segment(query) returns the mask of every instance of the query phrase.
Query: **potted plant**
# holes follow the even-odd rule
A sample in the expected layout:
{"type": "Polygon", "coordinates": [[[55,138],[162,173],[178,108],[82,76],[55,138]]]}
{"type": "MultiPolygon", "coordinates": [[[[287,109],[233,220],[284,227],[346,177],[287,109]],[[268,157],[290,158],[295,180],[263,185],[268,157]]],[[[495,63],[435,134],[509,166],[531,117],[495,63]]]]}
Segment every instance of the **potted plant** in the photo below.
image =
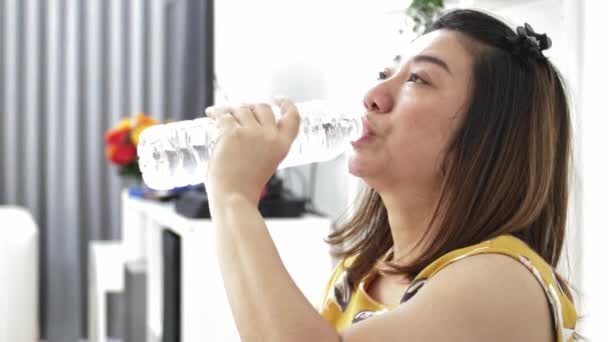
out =
{"type": "Polygon", "coordinates": [[[444,0],[412,0],[410,6],[405,9],[406,21],[406,26],[411,28],[416,35],[420,35],[426,31],[430,26],[430,25],[444,9],[444,0]]]}

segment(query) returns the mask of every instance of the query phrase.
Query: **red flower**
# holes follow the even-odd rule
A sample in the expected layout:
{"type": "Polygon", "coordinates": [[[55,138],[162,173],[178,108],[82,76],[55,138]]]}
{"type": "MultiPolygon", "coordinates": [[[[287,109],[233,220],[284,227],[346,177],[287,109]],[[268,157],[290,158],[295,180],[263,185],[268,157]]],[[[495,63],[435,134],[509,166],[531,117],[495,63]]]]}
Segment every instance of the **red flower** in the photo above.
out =
{"type": "Polygon", "coordinates": [[[120,165],[125,165],[130,163],[136,156],[137,151],[135,146],[129,143],[118,144],[109,146],[106,149],[106,154],[109,159],[114,163],[120,165]]]}
{"type": "Polygon", "coordinates": [[[134,172],[139,173],[137,166],[137,149],[138,137],[142,130],[151,125],[156,124],[155,120],[139,112],[134,118],[127,118],[121,119],[119,123],[105,134],[105,151],[106,157],[112,164],[116,164],[121,175],[132,173],[134,172]]]}
{"type": "Polygon", "coordinates": [[[126,127],[127,128],[116,129],[108,132],[105,138],[107,146],[108,145],[123,144],[130,141],[129,140],[130,128],[126,127]]]}

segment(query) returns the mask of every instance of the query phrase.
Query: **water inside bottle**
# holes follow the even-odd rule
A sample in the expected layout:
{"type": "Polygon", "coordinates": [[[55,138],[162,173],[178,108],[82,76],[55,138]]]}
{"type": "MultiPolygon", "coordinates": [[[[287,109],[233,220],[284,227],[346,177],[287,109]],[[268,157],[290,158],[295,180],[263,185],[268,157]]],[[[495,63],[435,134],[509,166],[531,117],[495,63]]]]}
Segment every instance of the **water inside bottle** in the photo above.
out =
{"type": "MultiPolygon", "coordinates": [[[[204,182],[210,157],[217,137],[217,128],[212,120],[204,118],[150,127],[142,132],[138,148],[139,164],[146,184],[152,188],[159,189],[169,189],[204,182]]],[[[361,134],[362,130],[361,118],[335,110],[328,110],[328,107],[316,103],[300,107],[301,119],[300,130],[285,159],[278,167],[283,168],[316,162],[328,161],[335,158],[350,147],[350,141],[356,140],[361,134]]]]}
{"type": "Polygon", "coordinates": [[[287,156],[279,167],[283,168],[315,162],[319,162],[331,160],[335,158],[347,149],[350,141],[354,140],[360,135],[362,130],[360,118],[352,117],[332,118],[332,119],[319,115],[307,115],[302,117],[299,134],[294,141],[287,156]]]}

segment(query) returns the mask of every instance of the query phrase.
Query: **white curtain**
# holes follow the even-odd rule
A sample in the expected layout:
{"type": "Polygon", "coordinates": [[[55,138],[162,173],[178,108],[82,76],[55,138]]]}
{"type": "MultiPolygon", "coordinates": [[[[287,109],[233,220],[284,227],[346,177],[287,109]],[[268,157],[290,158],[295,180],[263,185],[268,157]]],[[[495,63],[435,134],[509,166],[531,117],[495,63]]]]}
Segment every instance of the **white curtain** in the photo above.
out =
{"type": "Polygon", "coordinates": [[[212,1],[172,0],[0,0],[0,204],[16,204],[29,208],[41,226],[41,282],[40,286],[42,334],[50,342],[78,341],[86,332],[86,249],[88,240],[119,239],[119,194],[122,182],[104,158],[103,141],[104,132],[123,117],[144,111],[159,119],[184,119],[201,115],[204,107],[212,102],[211,78],[213,57],[208,33],[212,31],[212,20],[206,20],[212,12],[212,1]]]}

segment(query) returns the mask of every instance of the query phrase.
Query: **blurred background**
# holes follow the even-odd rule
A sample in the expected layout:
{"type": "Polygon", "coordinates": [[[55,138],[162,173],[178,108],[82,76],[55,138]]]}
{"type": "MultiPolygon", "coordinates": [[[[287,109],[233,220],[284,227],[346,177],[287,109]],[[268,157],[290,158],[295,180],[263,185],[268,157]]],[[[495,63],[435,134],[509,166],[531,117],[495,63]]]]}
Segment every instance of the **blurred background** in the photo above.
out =
{"type": "MultiPolygon", "coordinates": [[[[197,296],[193,284],[217,282],[217,269],[190,281],[188,258],[199,260],[198,268],[206,267],[201,254],[187,254],[192,241],[208,241],[188,224],[207,222],[202,215],[193,213],[194,202],[182,203],[184,212],[175,212],[178,193],[142,194],[133,151],[140,130],[154,124],[202,117],[206,105],[270,100],[274,95],[288,96],[297,101],[328,99],[360,103],[364,92],[405,43],[416,37],[415,24],[429,10],[469,7],[488,10],[516,26],[528,21],[537,32],[547,32],[554,44],[546,53],[565,76],[572,101],[574,134],[574,166],[567,246],[560,269],[576,290],[582,334],[595,341],[608,340],[602,323],[608,318],[604,245],[607,237],[608,169],[605,94],[607,52],[604,21],[607,4],[592,0],[476,0],[414,1],[400,0],[351,1],[293,0],[0,0],[0,253],[0,342],[44,340],[51,342],[118,340],[127,341],[187,341],[196,339],[195,313],[197,296]],[[158,233],[154,241],[148,236],[150,222],[172,231],[173,237],[158,233]]],[[[278,227],[287,223],[295,226],[293,235],[275,236],[285,248],[302,254],[284,255],[294,266],[294,273],[308,279],[302,260],[310,246],[294,248],[314,230],[297,231],[298,224],[321,217],[317,223],[327,229],[314,236],[318,241],[348,209],[357,194],[359,182],[348,174],[345,155],[332,161],[282,170],[277,175],[276,191],[302,200],[299,214],[292,218],[275,219],[278,227]]],[[[210,316],[206,324],[222,328],[225,316],[210,316]]],[[[323,274],[310,277],[324,286],[323,274]]],[[[310,297],[318,294],[311,281],[310,297]]]]}

